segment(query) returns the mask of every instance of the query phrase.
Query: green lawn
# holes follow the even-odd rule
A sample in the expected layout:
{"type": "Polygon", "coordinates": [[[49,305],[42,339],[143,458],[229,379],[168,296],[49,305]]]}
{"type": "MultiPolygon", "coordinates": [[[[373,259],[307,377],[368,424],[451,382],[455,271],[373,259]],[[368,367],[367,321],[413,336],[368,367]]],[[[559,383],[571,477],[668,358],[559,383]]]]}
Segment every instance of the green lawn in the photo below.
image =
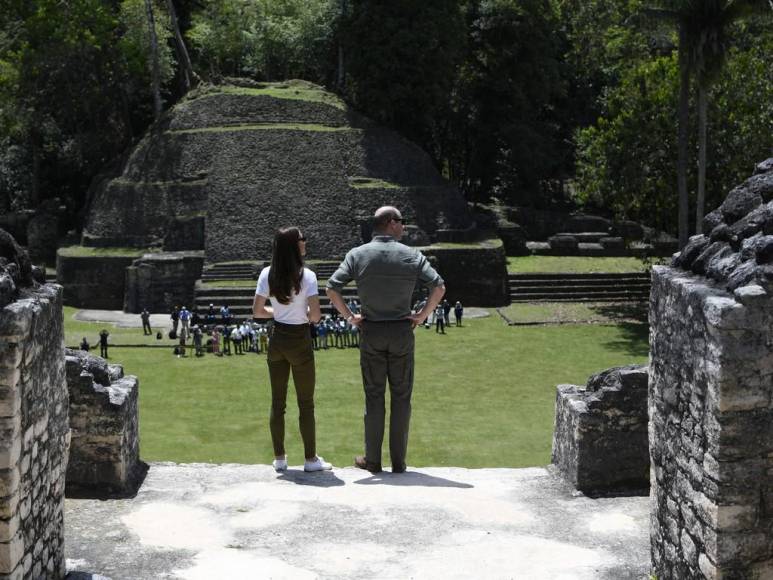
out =
{"type": "Polygon", "coordinates": [[[146,253],[160,251],[156,248],[145,249],[139,248],[112,247],[67,246],[69,247],[62,247],[58,249],[58,254],[67,257],[140,257],[146,253]]]}
{"type": "Polygon", "coordinates": [[[644,302],[608,303],[556,302],[533,302],[531,303],[514,303],[498,310],[512,323],[516,324],[593,322],[598,323],[635,322],[646,323],[648,304],[644,302]]]}
{"type": "Polygon", "coordinates": [[[269,130],[284,130],[299,131],[322,132],[352,132],[360,130],[345,126],[341,127],[306,123],[261,123],[259,124],[251,124],[220,126],[189,129],[179,129],[166,131],[167,134],[182,134],[213,133],[246,131],[269,130]]]}
{"type": "MultiPolygon", "coordinates": [[[[451,328],[445,337],[424,329],[417,329],[417,362],[408,463],[416,466],[517,467],[549,464],[556,384],[567,382],[583,384],[589,375],[611,366],[647,361],[646,326],[632,324],[508,327],[496,313],[490,318],[467,321],[463,329],[451,328]]],[[[148,461],[268,463],[272,456],[268,425],[270,395],[264,355],[177,359],[169,349],[111,347],[111,361],[124,363],[126,372],[140,376],[141,456],[148,461]]],[[[354,454],[361,453],[363,397],[356,349],[321,352],[317,355],[317,423],[319,452],[336,465],[349,465],[354,454]]],[[[297,464],[303,455],[297,429],[297,409],[291,397],[288,404],[287,441],[291,464],[297,464]]],[[[111,341],[145,341],[139,329],[112,329],[111,341]]],[[[75,323],[68,316],[66,325],[69,336],[81,335],[88,327],[94,336],[102,325],[75,323]]],[[[388,448],[384,447],[384,461],[388,464],[388,448]]]]}
{"type": "Polygon", "coordinates": [[[530,256],[508,257],[508,272],[515,274],[528,273],[592,273],[597,272],[610,273],[643,272],[648,266],[641,259],[630,257],[590,257],[568,256],[540,256],[532,255],[530,256]]]}
{"type": "MultiPolygon", "coordinates": [[[[99,332],[104,328],[110,333],[109,340],[109,345],[171,345],[172,341],[166,339],[158,341],[154,336],[143,336],[142,328],[121,328],[108,323],[84,322],[73,319],[74,315],[78,312],[78,308],[64,307],[65,344],[69,347],[78,347],[85,336],[92,347],[98,345],[99,332]]],[[[142,352],[148,352],[148,349],[142,349],[142,352]]],[[[140,320],[139,313],[136,320],[140,320]]],[[[158,330],[169,330],[159,328],[158,330]]],[[[97,353],[100,351],[97,346],[97,353]]]]}

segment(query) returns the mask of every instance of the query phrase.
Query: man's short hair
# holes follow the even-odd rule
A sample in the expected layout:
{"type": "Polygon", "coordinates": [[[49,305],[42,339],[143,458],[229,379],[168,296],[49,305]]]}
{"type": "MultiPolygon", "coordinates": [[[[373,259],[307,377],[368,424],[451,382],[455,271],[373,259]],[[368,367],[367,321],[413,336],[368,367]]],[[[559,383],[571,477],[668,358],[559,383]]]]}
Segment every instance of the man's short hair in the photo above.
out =
{"type": "Polygon", "coordinates": [[[377,231],[384,231],[389,223],[394,219],[402,216],[397,208],[390,206],[383,206],[376,210],[374,217],[374,229],[377,231]]]}

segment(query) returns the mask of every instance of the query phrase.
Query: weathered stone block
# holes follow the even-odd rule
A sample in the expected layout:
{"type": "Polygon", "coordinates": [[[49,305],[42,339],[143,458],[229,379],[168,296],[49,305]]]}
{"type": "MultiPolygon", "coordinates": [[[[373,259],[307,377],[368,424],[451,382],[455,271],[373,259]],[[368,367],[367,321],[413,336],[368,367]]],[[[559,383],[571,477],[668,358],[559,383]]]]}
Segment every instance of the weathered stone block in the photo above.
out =
{"type": "Polygon", "coordinates": [[[21,455],[21,440],[17,437],[13,437],[8,439],[0,439],[0,470],[6,470],[15,466],[18,462],[21,455]]]}
{"type": "Polygon", "coordinates": [[[17,532],[15,536],[8,542],[0,543],[0,574],[9,574],[13,572],[21,561],[24,555],[24,541],[21,532],[17,532]]]}
{"type": "Polygon", "coordinates": [[[647,438],[647,367],[632,366],[612,369],[591,377],[585,389],[571,385],[558,385],[557,392],[552,462],[567,479],[580,490],[590,494],[645,490],[649,484],[649,458],[647,438]]]}
{"type": "Polygon", "coordinates": [[[652,525],[651,536],[653,571],[660,577],[752,578],[755,567],[762,569],[773,554],[773,519],[765,508],[768,490],[773,490],[768,454],[773,450],[773,386],[770,369],[771,345],[768,337],[773,317],[767,296],[770,290],[762,285],[749,285],[732,294],[716,283],[669,268],[654,268],[650,309],[651,339],[649,398],[652,475],[652,525]],[[683,525],[675,539],[677,521],[683,525]],[[675,516],[673,505],[683,506],[675,516]]]}
{"type": "Polygon", "coordinates": [[[5,543],[10,542],[13,537],[15,536],[19,529],[20,523],[20,518],[17,513],[8,519],[0,519],[0,543],[5,543]]]}
{"type": "Polygon", "coordinates": [[[30,300],[21,300],[7,305],[0,312],[0,337],[5,341],[16,342],[25,337],[29,332],[33,317],[33,312],[30,308],[30,300]]]}
{"type": "Polygon", "coordinates": [[[139,457],[138,406],[138,382],[136,377],[128,376],[124,377],[122,368],[109,368],[101,358],[67,349],[66,356],[68,370],[67,378],[72,404],[70,410],[70,424],[72,431],[72,443],[67,470],[67,491],[81,496],[89,493],[122,495],[135,491],[144,469],[139,457]],[[96,383],[96,378],[102,378],[107,384],[96,383]]]}
{"type": "Polygon", "coordinates": [[[18,348],[18,344],[4,339],[0,339],[0,373],[7,370],[12,370],[17,368],[21,365],[22,357],[22,350],[18,348]]]}

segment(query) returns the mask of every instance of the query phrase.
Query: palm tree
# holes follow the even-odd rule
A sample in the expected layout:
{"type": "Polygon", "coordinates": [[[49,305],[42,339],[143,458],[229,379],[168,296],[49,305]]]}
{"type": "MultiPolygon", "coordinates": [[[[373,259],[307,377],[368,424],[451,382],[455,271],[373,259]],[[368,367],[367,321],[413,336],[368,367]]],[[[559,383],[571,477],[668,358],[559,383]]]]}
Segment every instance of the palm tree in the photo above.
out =
{"type": "Polygon", "coordinates": [[[145,0],[145,4],[148,22],[151,45],[151,57],[150,61],[151,67],[151,80],[154,105],[154,119],[157,121],[160,117],[162,110],[162,102],[160,92],[160,71],[158,41],[156,30],[155,19],[153,9],[152,0],[145,0]]]}
{"type": "Polygon", "coordinates": [[[668,20],[677,26],[679,35],[678,58],[680,73],[677,176],[679,201],[679,245],[684,248],[689,236],[688,215],[689,209],[687,185],[689,103],[691,78],[695,76],[698,96],[699,136],[698,188],[696,204],[696,231],[701,234],[705,199],[705,178],[707,159],[707,124],[708,92],[711,84],[721,70],[728,48],[728,33],[732,24],[769,5],[773,8],[773,0],[662,0],[657,8],[647,8],[644,12],[661,20],[668,20]]]}

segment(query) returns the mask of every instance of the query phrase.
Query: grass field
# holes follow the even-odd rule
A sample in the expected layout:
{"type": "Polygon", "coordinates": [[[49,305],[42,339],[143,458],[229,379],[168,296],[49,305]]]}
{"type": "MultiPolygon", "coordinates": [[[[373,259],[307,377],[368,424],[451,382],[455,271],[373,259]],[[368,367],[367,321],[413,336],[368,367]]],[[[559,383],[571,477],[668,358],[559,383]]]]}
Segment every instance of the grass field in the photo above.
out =
{"type": "Polygon", "coordinates": [[[537,303],[514,303],[499,310],[512,324],[543,324],[547,323],[560,324],[583,322],[602,323],[635,322],[646,323],[648,306],[647,302],[609,303],[547,302],[537,303]]]}
{"type": "MultiPolygon", "coordinates": [[[[612,366],[647,360],[647,337],[640,324],[508,327],[496,313],[489,318],[466,321],[464,329],[451,328],[445,337],[423,329],[417,329],[416,372],[408,463],[415,466],[516,467],[542,465],[549,463],[556,384],[567,382],[584,384],[589,375],[612,366]]],[[[140,377],[141,456],[147,461],[268,463],[272,457],[268,423],[270,397],[265,356],[252,354],[231,357],[175,358],[169,349],[112,347],[110,361],[124,364],[126,372],[140,377]]],[[[356,349],[322,351],[317,354],[317,413],[318,451],[336,465],[349,465],[353,455],[362,452],[362,419],[363,397],[356,349]]],[[[303,454],[297,430],[297,410],[292,396],[288,402],[287,441],[291,465],[299,463],[303,454]]],[[[69,308],[66,320],[67,337],[94,336],[104,324],[73,322],[69,308]]],[[[112,343],[158,342],[153,338],[145,339],[139,329],[110,328],[112,343]]],[[[384,447],[384,461],[388,464],[388,448],[384,447]]]]}
{"type": "Polygon", "coordinates": [[[642,272],[648,267],[641,259],[630,257],[592,257],[570,256],[542,256],[532,255],[528,256],[508,257],[508,272],[515,274],[520,273],[593,273],[598,272],[613,273],[642,272]]]}

